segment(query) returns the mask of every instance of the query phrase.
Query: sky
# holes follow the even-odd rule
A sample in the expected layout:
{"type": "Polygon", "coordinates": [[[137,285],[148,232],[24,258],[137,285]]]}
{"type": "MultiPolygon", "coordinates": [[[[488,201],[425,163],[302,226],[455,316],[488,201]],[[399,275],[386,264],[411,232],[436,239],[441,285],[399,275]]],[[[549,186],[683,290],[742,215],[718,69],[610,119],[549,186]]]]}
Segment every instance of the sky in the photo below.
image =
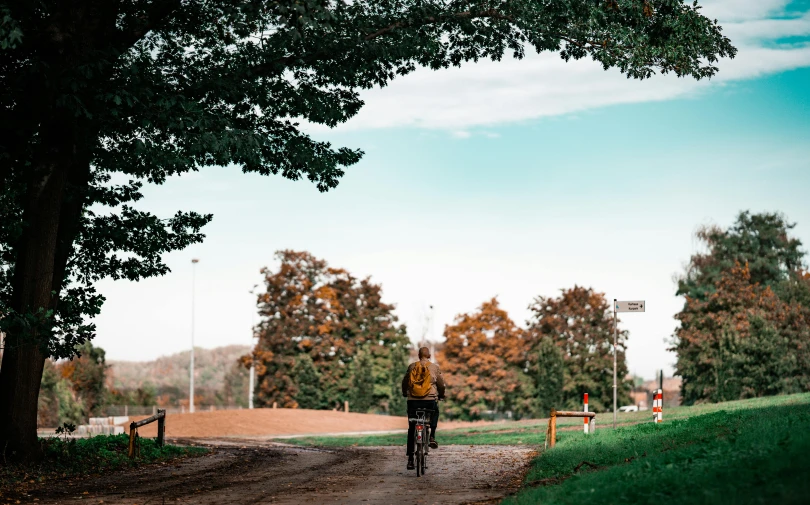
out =
{"type": "Polygon", "coordinates": [[[237,167],[210,168],[148,187],[139,208],[167,217],[182,209],[215,214],[203,243],[166,255],[171,274],[138,282],[102,280],[98,289],[107,299],[97,323],[96,344],[106,349],[109,360],[147,360],[191,347],[193,293],[195,346],[209,348],[231,344],[250,344],[255,315],[254,285],[262,286],[261,267],[277,268],[275,250],[305,250],[360,277],[371,276],[415,341],[424,335],[441,341],[444,327],[494,296],[520,326],[529,318],[528,305],[538,296],[554,296],[575,285],[592,287],[610,299],[647,301],[645,314],[624,314],[619,325],[630,332],[627,355],[629,371],[650,379],[659,368],[671,375],[676,356],[667,350],[683,300],[675,296],[675,277],[700,246],[693,234],[701,225],[729,226],[741,210],[782,212],[796,225],[792,234],[810,247],[810,0],[703,0],[704,13],[719,20],[740,53],[734,60],[721,60],[717,77],[703,82],[664,76],[636,82],[587,60],[566,63],[554,54],[532,55],[521,61],[484,62],[437,72],[422,68],[384,88],[362,93],[366,105],[356,117],[334,130],[307,125],[312,136],[366,152],[362,162],[349,168],[336,189],[322,195],[310,182],[242,174],[237,167]],[[200,259],[193,275],[191,258],[200,259]]]}

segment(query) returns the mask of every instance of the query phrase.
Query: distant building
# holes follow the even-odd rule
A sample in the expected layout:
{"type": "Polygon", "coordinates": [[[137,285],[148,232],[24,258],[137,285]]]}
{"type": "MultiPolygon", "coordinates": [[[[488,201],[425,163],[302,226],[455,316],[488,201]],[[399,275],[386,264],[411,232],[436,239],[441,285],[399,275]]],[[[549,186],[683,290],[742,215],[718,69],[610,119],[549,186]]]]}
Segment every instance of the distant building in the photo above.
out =
{"type": "MultiPolygon", "coordinates": [[[[637,384],[631,391],[630,395],[633,402],[640,410],[648,410],[652,404],[654,391],[659,388],[659,383],[658,379],[653,379],[637,384]]],[[[680,393],[682,381],[680,377],[671,377],[663,379],[663,401],[664,407],[680,406],[681,398],[680,393]]]]}

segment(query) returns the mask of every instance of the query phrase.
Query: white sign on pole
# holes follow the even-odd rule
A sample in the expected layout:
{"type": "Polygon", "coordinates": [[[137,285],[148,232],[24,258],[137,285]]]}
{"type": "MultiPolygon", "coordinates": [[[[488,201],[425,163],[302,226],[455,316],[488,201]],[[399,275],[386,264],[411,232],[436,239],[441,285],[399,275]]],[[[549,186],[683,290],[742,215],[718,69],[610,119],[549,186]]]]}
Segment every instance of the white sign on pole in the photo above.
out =
{"type": "Polygon", "coordinates": [[[614,298],[614,328],[613,351],[613,427],[616,428],[617,416],[617,358],[616,354],[617,342],[617,312],[645,312],[645,301],[618,301],[614,298]]]}
{"type": "Polygon", "coordinates": [[[615,312],[645,312],[645,301],[615,301],[615,312]]]}

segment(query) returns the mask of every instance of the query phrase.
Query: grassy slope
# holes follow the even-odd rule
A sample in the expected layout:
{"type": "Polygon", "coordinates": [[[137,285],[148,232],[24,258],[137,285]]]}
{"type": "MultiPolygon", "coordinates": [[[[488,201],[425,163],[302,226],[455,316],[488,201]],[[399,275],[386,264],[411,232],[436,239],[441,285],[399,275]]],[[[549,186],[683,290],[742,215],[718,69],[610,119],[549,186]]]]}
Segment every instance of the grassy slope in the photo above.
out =
{"type": "MultiPolygon", "coordinates": [[[[663,424],[652,424],[650,412],[620,414],[618,430],[598,429],[596,434],[586,437],[580,432],[581,420],[560,420],[560,425],[572,428],[559,431],[557,447],[541,454],[534,462],[522,490],[504,501],[506,505],[546,503],[588,505],[621,503],[714,504],[810,503],[810,392],[805,394],[665,409],[663,424]]],[[[439,431],[439,443],[444,444],[544,444],[546,422],[530,421],[518,423],[505,423],[457,430],[439,431]]],[[[333,446],[368,445],[405,445],[404,434],[355,437],[317,437],[283,440],[290,443],[333,446]]],[[[597,428],[610,426],[612,415],[598,415],[597,428]]]]}
{"type": "MultiPolygon", "coordinates": [[[[499,445],[544,445],[547,424],[546,420],[531,420],[527,421],[498,423],[474,428],[443,430],[440,420],[437,440],[444,445],[492,444],[499,445]]],[[[799,401],[800,395],[767,398],[687,407],[667,408],[664,412],[665,425],[670,421],[723,410],[749,409],[764,406],[777,406],[799,401]]],[[[316,437],[309,437],[280,440],[281,442],[300,445],[341,447],[350,446],[388,446],[405,444],[405,434],[385,434],[383,435],[316,437]]],[[[653,418],[650,411],[618,414],[618,425],[645,423],[653,418]]],[[[566,437],[566,427],[580,433],[582,425],[581,419],[573,419],[559,418],[558,423],[560,440],[566,437]]],[[[597,414],[597,432],[601,433],[601,428],[612,426],[612,414],[597,414]]]]}
{"type": "Polygon", "coordinates": [[[557,446],[538,457],[527,477],[526,486],[520,493],[503,501],[508,505],[544,503],[565,504],[660,503],[675,504],[725,503],[743,504],[776,503],[809,503],[810,488],[810,393],[692,408],[693,418],[684,416],[659,425],[647,423],[611,430],[603,430],[588,438],[573,432],[562,432],[557,446]]]}

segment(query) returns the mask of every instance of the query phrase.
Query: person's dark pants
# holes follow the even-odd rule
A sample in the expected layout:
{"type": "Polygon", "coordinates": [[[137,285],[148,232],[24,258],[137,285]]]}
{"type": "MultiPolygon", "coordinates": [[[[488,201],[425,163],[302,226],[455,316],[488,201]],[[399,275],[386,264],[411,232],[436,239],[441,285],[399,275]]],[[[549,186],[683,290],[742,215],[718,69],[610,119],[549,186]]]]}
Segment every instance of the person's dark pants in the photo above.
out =
{"type": "MultiPolygon", "coordinates": [[[[415,418],[417,409],[431,409],[435,411],[430,414],[430,437],[435,438],[439,414],[438,401],[434,400],[407,400],[407,411],[409,419],[415,418]]],[[[416,422],[409,422],[407,445],[407,455],[412,456],[415,443],[415,430],[416,422]]]]}

